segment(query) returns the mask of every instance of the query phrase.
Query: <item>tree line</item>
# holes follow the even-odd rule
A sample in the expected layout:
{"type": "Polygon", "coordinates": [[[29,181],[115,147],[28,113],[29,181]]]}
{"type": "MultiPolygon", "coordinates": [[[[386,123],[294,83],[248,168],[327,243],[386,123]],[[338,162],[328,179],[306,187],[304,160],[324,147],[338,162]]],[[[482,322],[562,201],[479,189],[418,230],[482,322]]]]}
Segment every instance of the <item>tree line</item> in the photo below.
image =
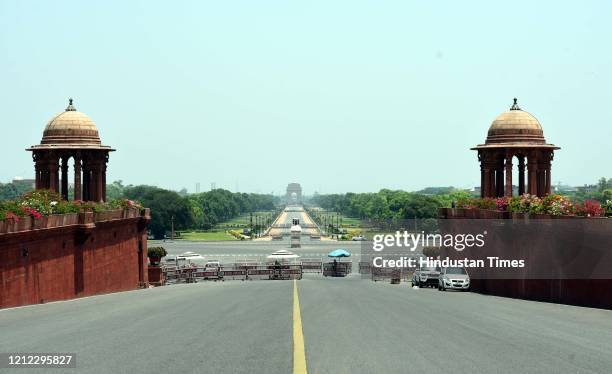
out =
{"type": "Polygon", "coordinates": [[[266,210],[273,210],[278,201],[274,196],[261,194],[247,193],[235,193],[222,189],[217,189],[205,192],[183,196],[176,192],[152,186],[141,185],[123,187],[120,193],[124,198],[139,201],[142,205],[151,209],[151,220],[149,227],[152,235],[157,239],[163,238],[166,232],[171,229],[171,222],[174,222],[174,230],[198,229],[209,230],[217,224],[245,213],[266,210]]]}
{"type": "Polygon", "coordinates": [[[442,193],[434,195],[396,190],[383,189],[375,193],[354,193],[319,195],[314,195],[309,202],[324,209],[338,212],[346,216],[364,219],[377,220],[400,219],[415,219],[436,218],[438,207],[450,207],[452,201],[472,196],[470,192],[461,190],[452,190],[447,193],[442,193]]]}

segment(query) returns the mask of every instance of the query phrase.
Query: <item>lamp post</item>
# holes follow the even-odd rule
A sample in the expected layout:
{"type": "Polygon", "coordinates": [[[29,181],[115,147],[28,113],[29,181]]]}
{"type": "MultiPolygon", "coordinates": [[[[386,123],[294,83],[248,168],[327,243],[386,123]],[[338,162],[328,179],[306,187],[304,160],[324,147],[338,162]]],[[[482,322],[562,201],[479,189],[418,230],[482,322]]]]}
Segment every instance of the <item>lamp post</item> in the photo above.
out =
{"type": "Polygon", "coordinates": [[[174,215],[172,215],[171,218],[171,241],[174,241],[174,215]]]}

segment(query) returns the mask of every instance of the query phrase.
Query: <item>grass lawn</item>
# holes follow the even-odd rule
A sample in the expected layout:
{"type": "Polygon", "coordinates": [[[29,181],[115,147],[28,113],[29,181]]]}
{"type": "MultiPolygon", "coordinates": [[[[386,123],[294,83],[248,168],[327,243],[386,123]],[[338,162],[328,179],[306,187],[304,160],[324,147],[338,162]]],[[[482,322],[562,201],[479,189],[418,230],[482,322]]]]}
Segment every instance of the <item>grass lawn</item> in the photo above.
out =
{"type": "MultiPolygon", "coordinates": [[[[246,213],[232,219],[217,224],[216,227],[235,227],[239,226],[240,227],[248,227],[250,223],[250,219],[251,213],[246,213]]],[[[262,216],[265,215],[271,215],[275,218],[273,211],[259,211],[252,213],[253,219],[253,224],[255,224],[255,216],[258,215],[262,216]]]]}
{"type": "Polygon", "coordinates": [[[228,233],[224,231],[213,231],[209,232],[193,231],[191,232],[181,232],[180,240],[197,241],[226,241],[239,240],[234,237],[228,233]]]}

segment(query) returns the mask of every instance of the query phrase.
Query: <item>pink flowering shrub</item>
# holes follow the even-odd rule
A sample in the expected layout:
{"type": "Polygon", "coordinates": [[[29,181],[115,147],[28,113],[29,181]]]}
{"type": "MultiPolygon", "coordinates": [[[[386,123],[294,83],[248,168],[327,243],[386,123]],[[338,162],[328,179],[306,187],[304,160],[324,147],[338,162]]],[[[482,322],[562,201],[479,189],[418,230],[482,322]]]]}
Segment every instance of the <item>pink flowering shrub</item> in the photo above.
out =
{"type": "Polygon", "coordinates": [[[601,217],[605,215],[605,210],[598,201],[592,200],[585,200],[583,204],[576,204],[575,208],[577,216],[592,217],[601,217]]]}
{"type": "Polygon", "coordinates": [[[131,208],[142,209],[143,207],[137,202],[125,199],[111,201],[103,203],[76,201],[64,201],[57,192],[46,190],[36,190],[23,195],[20,199],[8,201],[0,201],[0,219],[13,220],[17,222],[20,217],[30,217],[34,219],[39,219],[44,216],[55,214],[63,214],[83,212],[98,212],[117,209],[126,209],[131,208]]]}

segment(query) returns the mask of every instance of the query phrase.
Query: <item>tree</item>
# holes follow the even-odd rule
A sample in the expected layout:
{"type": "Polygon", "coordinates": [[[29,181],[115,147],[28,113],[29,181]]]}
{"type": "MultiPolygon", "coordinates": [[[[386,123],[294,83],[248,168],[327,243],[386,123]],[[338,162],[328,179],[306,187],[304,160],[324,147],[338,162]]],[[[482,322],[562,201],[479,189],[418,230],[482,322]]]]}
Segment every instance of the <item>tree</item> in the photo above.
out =
{"type": "Polygon", "coordinates": [[[156,239],[160,239],[164,238],[166,231],[170,231],[172,219],[174,219],[174,227],[179,230],[189,228],[193,226],[193,215],[190,203],[187,198],[181,197],[178,193],[156,187],[141,185],[142,186],[128,187],[123,191],[126,198],[139,201],[143,205],[151,209],[151,221],[149,225],[152,234],[156,239]]]}
{"type": "Polygon", "coordinates": [[[126,187],[123,184],[122,180],[117,180],[119,181],[115,181],[111,184],[107,184],[106,186],[106,190],[107,200],[115,200],[120,199],[124,197],[124,191],[126,187]]]}

